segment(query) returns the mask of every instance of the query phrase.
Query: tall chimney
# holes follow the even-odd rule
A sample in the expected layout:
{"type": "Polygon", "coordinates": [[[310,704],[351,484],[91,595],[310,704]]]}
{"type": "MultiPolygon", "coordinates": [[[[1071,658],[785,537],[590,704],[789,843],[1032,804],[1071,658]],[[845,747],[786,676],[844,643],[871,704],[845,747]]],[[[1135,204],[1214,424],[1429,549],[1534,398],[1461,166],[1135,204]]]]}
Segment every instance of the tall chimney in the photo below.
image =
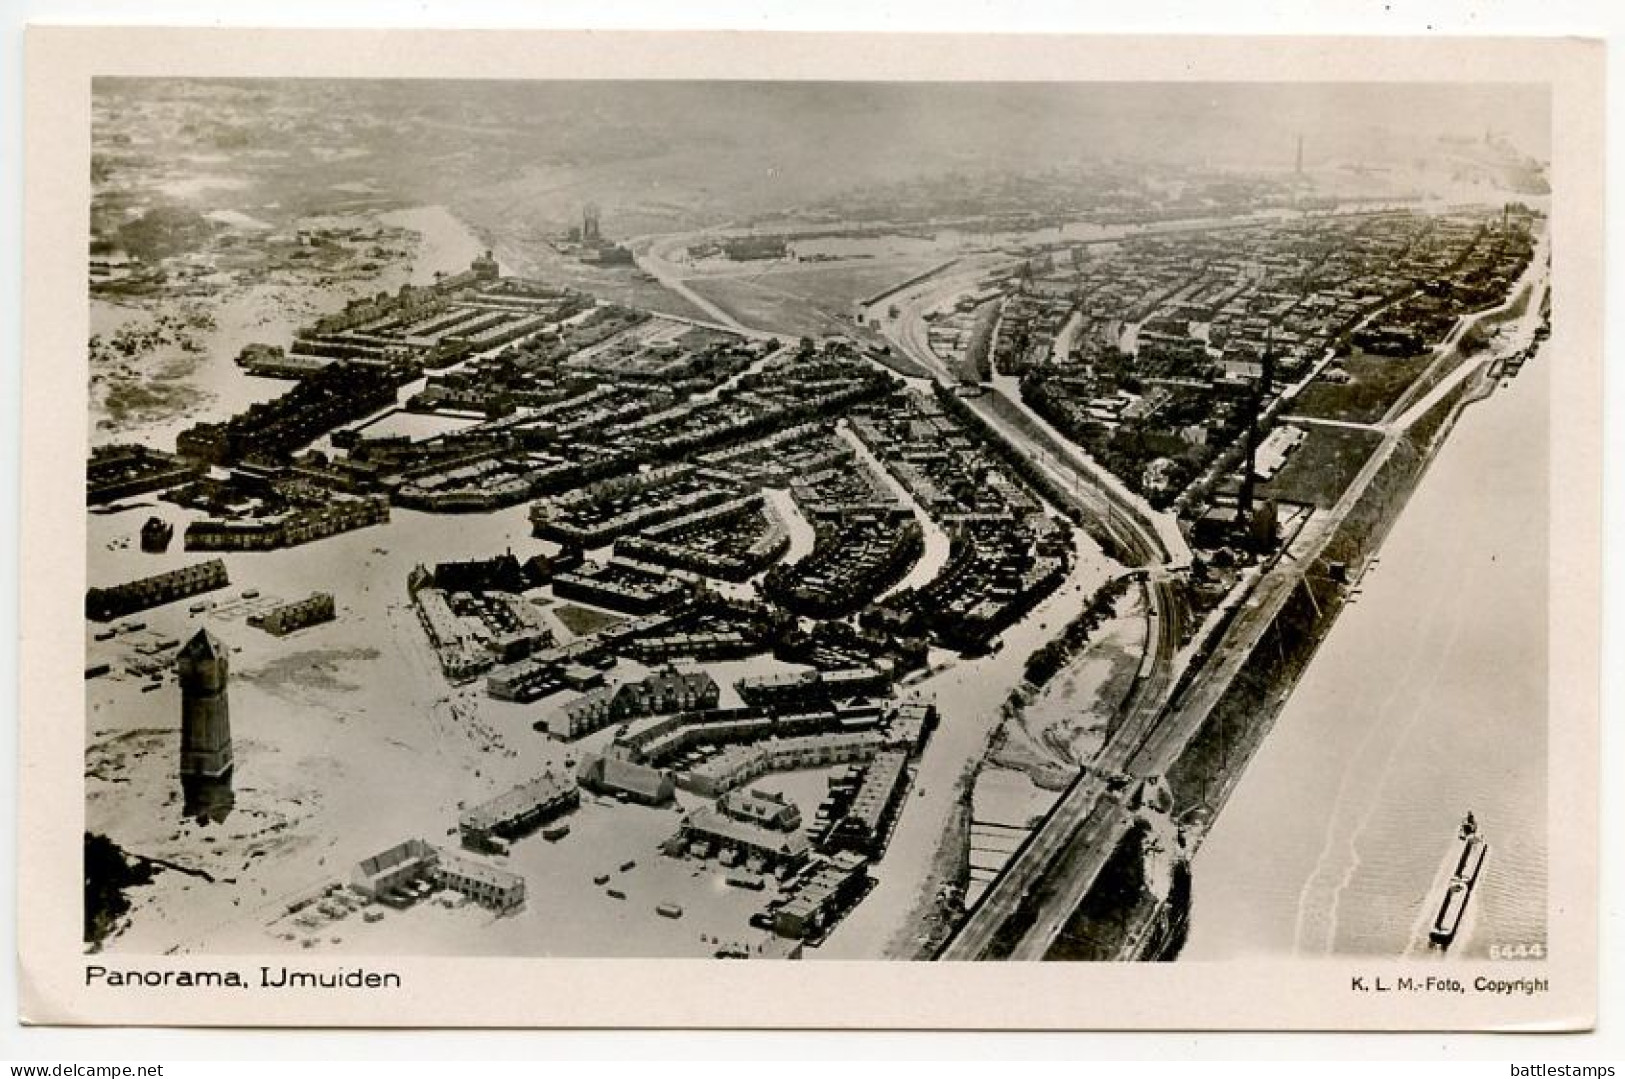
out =
{"type": "Polygon", "coordinates": [[[1273,326],[1267,330],[1265,349],[1261,365],[1261,373],[1250,401],[1247,436],[1247,449],[1241,486],[1238,498],[1238,523],[1245,527],[1250,520],[1254,495],[1256,461],[1260,432],[1260,419],[1272,387],[1274,368],[1273,345],[1273,326]]]}

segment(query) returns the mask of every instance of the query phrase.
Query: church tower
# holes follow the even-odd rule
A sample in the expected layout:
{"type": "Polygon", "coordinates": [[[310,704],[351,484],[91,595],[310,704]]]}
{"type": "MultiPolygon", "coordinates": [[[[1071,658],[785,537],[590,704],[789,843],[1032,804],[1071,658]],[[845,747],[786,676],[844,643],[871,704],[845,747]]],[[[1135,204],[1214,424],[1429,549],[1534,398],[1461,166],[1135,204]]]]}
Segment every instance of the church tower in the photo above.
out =
{"type": "Polygon", "coordinates": [[[227,693],[228,661],[226,649],[208,630],[200,630],[177,655],[177,672],[182,694],[182,720],[180,770],[182,779],[220,780],[229,777],[233,766],[233,758],[227,693]]]}

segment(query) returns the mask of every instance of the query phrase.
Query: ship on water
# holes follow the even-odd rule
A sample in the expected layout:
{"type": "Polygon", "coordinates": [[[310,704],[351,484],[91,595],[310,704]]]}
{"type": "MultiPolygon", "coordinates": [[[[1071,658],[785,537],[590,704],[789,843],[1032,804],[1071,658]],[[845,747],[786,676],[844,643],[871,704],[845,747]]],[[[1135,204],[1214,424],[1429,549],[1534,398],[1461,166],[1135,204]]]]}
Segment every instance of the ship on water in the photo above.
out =
{"type": "Polygon", "coordinates": [[[1442,949],[1448,949],[1459,932],[1489,849],[1488,845],[1480,833],[1474,815],[1469,810],[1458,831],[1452,875],[1444,886],[1429,933],[1430,944],[1442,949]]]}

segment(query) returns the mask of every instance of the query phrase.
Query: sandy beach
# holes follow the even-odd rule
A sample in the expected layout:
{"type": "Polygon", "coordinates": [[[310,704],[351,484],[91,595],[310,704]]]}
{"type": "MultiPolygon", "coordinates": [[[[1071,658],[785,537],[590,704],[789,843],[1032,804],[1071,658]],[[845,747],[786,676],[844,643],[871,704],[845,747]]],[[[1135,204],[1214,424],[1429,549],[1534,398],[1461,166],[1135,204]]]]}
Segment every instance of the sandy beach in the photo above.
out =
{"type": "Polygon", "coordinates": [[[332,219],[337,223],[377,223],[412,230],[418,237],[410,264],[386,264],[369,280],[293,283],[281,278],[248,285],[226,284],[208,299],[170,295],[124,300],[91,297],[90,333],[106,339],[128,324],[151,325],[160,317],[205,313],[213,325],[194,334],[191,350],[172,341],[130,357],[91,362],[90,445],[130,441],[172,449],[176,434],[200,421],[221,421],[253,404],[279,396],[291,385],[286,380],[254,377],[234,362],[245,345],[255,342],[288,347],[299,328],[367,293],[398,288],[402,283],[431,283],[437,273],[461,272],[482,249],[476,237],[443,207],[435,206],[332,219]]]}

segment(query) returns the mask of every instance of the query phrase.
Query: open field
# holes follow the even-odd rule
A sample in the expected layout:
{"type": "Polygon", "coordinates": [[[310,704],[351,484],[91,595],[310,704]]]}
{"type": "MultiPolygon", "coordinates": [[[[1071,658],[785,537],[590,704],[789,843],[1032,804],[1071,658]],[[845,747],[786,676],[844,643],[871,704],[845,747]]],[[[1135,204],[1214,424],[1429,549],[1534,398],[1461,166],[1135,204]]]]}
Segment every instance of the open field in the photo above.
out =
{"type": "Polygon", "coordinates": [[[1324,509],[1332,506],[1364,465],[1381,440],[1380,433],[1370,430],[1322,425],[1305,425],[1306,439],[1287,459],[1280,472],[1259,488],[1262,497],[1311,505],[1324,509]]]}
{"type": "Polygon", "coordinates": [[[577,636],[587,636],[625,621],[623,617],[594,608],[567,603],[558,605],[554,610],[555,615],[565,628],[577,636]]]}
{"type": "Polygon", "coordinates": [[[747,325],[776,332],[799,334],[824,334],[849,331],[857,303],[940,262],[937,258],[858,260],[830,263],[798,264],[754,274],[701,275],[687,279],[687,285],[747,325]]]}
{"type": "Polygon", "coordinates": [[[632,266],[604,268],[589,265],[562,255],[541,240],[516,240],[494,234],[488,238],[504,271],[515,276],[534,278],[587,292],[600,299],[630,307],[702,321],[712,321],[708,314],[632,266]]]}
{"type": "Polygon", "coordinates": [[[599,299],[634,308],[705,322],[713,321],[710,315],[657,282],[643,278],[636,269],[598,270],[583,266],[575,267],[563,264],[562,268],[548,267],[543,272],[543,279],[587,291],[599,299]]]}
{"type": "Polygon", "coordinates": [[[1136,588],[1118,599],[1109,617],[1093,632],[1091,640],[1029,701],[1017,721],[1025,738],[1040,746],[1063,766],[1083,764],[1094,757],[1103,743],[1108,726],[1134,682],[1147,629],[1147,611],[1142,593],[1136,588]]]}
{"type": "Polygon", "coordinates": [[[775,269],[759,279],[759,283],[806,299],[827,312],[840,315],[850,314],[859,302],[940,264],[940,258],[928,257],[911,259],[868,259],[823,263],[800,263],[793,268],[775,269]]]}
{"type": "Polygon", "coordinates": [[[1319,376],[1309,385],[1293,407],[1294,413],[1350,422],[1377,422],[1428,367],[1433,358],[1431,352],[1400,358],[1377,356],[1357,351],[1340,362],[1352,378],[1348,383],[1340,384],[1319,376]]]}
{"type": "Polygon", "coordinates": [[[851,328],[848,324],[807,299],[778,289],[761,278],[727,277],[695,277],[684,282],[697,293],[724,310],[742,324],[753,329],[793,336],[817,336],[848,332],[851,328]]]}

